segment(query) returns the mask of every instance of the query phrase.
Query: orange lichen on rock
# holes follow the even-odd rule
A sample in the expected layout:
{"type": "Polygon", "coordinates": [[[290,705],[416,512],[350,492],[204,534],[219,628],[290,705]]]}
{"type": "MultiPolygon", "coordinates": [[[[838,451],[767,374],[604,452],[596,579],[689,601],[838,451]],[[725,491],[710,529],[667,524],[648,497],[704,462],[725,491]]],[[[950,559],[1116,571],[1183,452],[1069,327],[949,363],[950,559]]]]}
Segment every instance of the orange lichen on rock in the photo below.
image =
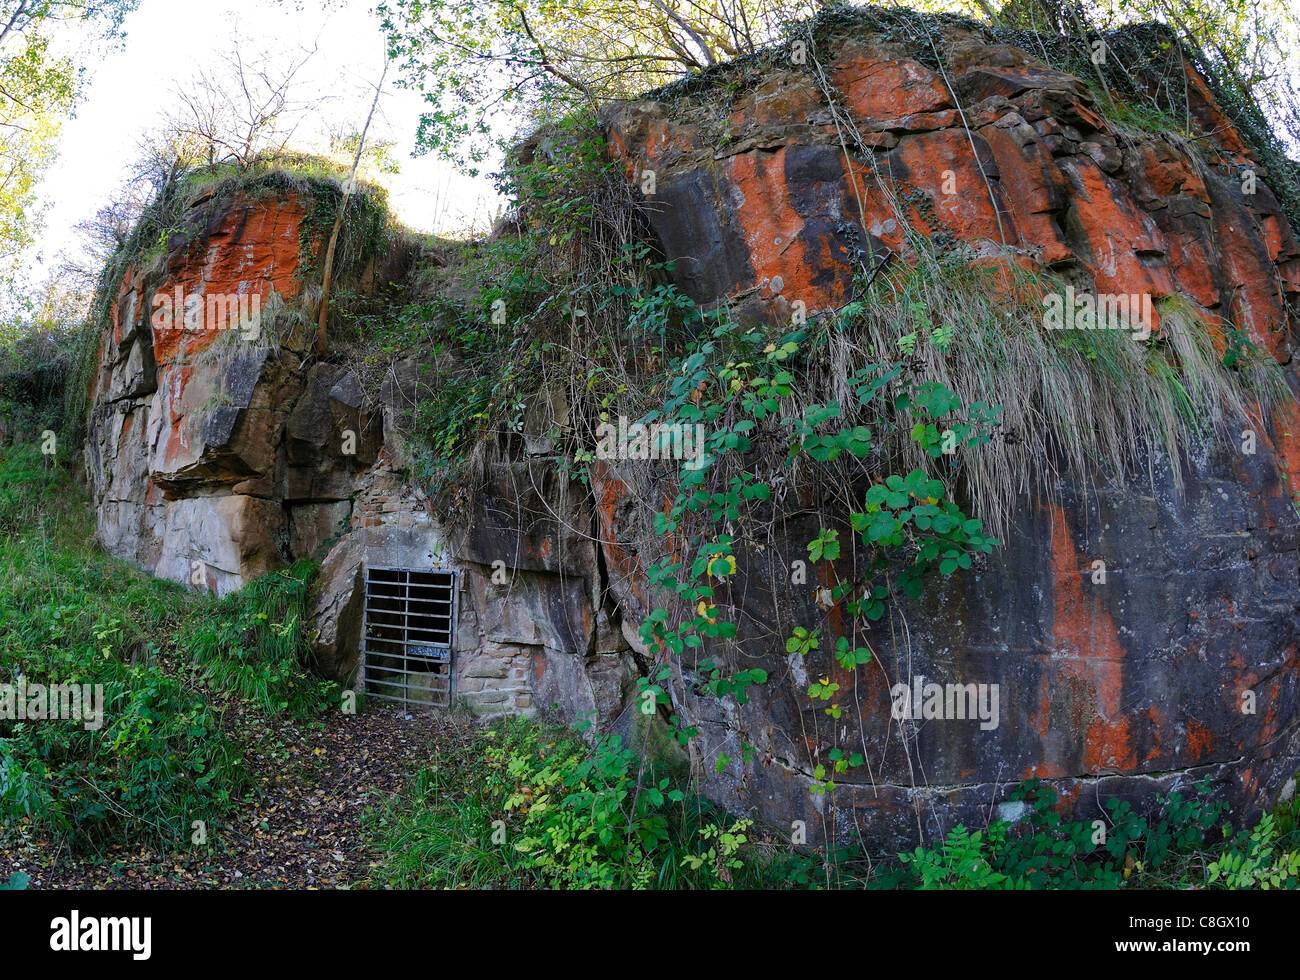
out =
{"type": "Polygon", "coordinates": [[[1082,583],[1086,570],[1081,566],[1064,510],[1054,504],[1049,506],[1050,524],[1054,650],[1048,669],[1053,671],[1061,688],[1086,701],[1080,706],[1095,713],[1093,721],[1087,725],[1081,762],[1087,772],[1134,771],[1139,764],[1132,740],[1132,721],[1123,710],[1124,665],[1127,655],[1114,622],[1098,596],[1085,596],[1082,583]]]}
{"type": "MultiPolygon", "coordinates": [[[[855,254],[845,226],[855,225],[870,238],[873,260],[883,251],[912,264],[914,236],[936,240],[939,251],[966,242],[977,256],[999,247],[1076,278],[1076,287],[1109,296],[1145,296],[1153,303],[1181,292],[1212,317],[1227,319],[1281,361],[1288,355],[1286,296],[1300,296],[1300,252],[1270,193],[1233,190],[1250,153],[1197,74],[1189,67],[1193,113],[1212,140],[1206,164],[1174,137],[1122,135],[1097,113],[1088,85],[1009,44],[988,44],[957,32],[946,51],[947,75],[908,56],[902,46],[875,36],[844,38],[827,56],[829,97],[817,73],[778,72],[707,105],[703,96],[688,114],[653,98],[623,105],[606,118],[614,157],[659,166],[658,178],[686,189],[673,203],[658,202],[648,217],[666,240],[711,271],[693,275],[703,301],[740,296],[779,279],[812,308],[841,294],[853,271],[829,272],[855,254]],[[701,207],[712,211],[705,258],[686,250],[685,222],[698,221],[701,207]],[[839,148],[840,167],[791,170],[790,159],[827,146],[839,148]],[[691,134],[721,120],[725,131],[692,141],[691,134]],[[827,110],[826,98],[847,109],[851,127],[827,110]],[[828,226],[811,235],[803,230],[818,220],[828,226]],[[738,229],[741,243],[729,241],[729,229],[738,229]]],[[[766,302],[769,318],[788,318],[785,305],[766,302]]],[[[1153,310],[1152,332],[1159,332],[1159,314],[1153,310]]]]}
{"type": "Polygon", "coordinates": [[[849,109],[860,119],[868,123],[879,123],[918,113],[926,113],[953,108],[951,93],[938,75],[911,59],[881,59],[870,54],[859,54],[843,58],[832,73],[832,82],[844,96],[849,109]]]}

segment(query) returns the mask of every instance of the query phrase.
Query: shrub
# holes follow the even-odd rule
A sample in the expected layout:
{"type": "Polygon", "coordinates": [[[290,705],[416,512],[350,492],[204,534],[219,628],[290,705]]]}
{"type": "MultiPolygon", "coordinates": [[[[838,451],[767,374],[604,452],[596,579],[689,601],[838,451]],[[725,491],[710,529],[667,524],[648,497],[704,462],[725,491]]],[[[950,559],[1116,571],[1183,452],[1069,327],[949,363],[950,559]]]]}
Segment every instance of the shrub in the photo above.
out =
{"type": "Polygon", "coordinates": [[[304,717],[320,710],[331,686],[304,674],[302,612],[310,566],[298,565],[221,600],[158,579],[100,552],[85,536],[89,504],[71,477],[29,445],[0,452],[0,683],[77,683],[103,686],[103,726],[96,731],[74,721],[0,721],[0,813],[7,828],[84,848],[115,840],[172,843],[188,837],[192,820],[214,821],[249,784],[227,705],[231,697],[267,717],[285,712],[304,717]]]}
{"type": "Polygon", "coordinates": [[[1058,799],[1055,791],[1033,779],[1014,790],[1011,798],[1031,805],[1025,820],[1015,826],[1000,820],[973,832],[959,825],[934,847],[919,847],[900,856],[901,865],[878,876],[875,886],[963,889],[1262,888],[1297,887],[1300,883],[1300,831],[1279,832],[1279,816],[1265,813],[1254,828],[1236,831],[1221,822],[1226,806],[1208,799],[1209,783],[1198,784],[1191,797],[1174,791],[1161,799],[1152,816],[1140,816],[1125,800],[1106,800],[1109,821],[1100,829],[1091,821],[1066,822],[1055,809],[1058,799]]]}
{"type": "Polygon", "coordinates": [[[337,703],[338,685],[303,669],[313,658],[305,627],[307,593],[317,566],[309,560],[300,560],[288,569],[268,573],[221,600],[199,601],[204,610],[188,617],[181,628],[178,647],[186,651],[202,669],[201,678],[217,690],[230,693],[268,713],[284,712],[302,719],[318,714],[323,703],[337,703]]]}
{"type": "Polygon", "coordinates": [[[387,856],[375,871],[375,884],[389,887],[729,888],[759,881],[764,862],[748,835],[751,821],[735,821],[685,789],[670,767],[654,762],[613,734],[601,735],[589,744],[574,732],[554,729],[525,719],[511,719],[475,736],[450,765],[446,759],[415,774],[406,798],[394,800],[371,817],[372,833],[387,856]]]}

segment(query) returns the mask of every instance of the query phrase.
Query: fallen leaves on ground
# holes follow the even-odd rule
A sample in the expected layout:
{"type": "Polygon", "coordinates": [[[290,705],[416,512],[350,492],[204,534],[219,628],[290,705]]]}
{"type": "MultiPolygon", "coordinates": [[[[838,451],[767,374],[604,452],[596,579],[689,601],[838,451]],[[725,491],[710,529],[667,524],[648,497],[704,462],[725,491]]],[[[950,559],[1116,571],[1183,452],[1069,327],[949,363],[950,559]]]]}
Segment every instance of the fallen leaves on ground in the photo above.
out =
{"type": "Polygon", "coordinates": [[[379,856],[368,847],[362,824],[363,813],[397,792],[411,772],[450,744],[462,744],[471,737],[467,729],[439,717],[384,706],[353,716],[334,711],[313,722],[289,722],[236,712],[227,718],[238,744],[245,746],[254,792],[232,808],[223,827],[208,827],[209,842],[168,853],[151,849],[126,848],[75,856],[40,841],[29,841],[22,854],[0,853],[0,879],[20,870],[31,877],[30,888],[55,889],[283,888],[296,889],[363,887],[371,865],[379,856]]]}

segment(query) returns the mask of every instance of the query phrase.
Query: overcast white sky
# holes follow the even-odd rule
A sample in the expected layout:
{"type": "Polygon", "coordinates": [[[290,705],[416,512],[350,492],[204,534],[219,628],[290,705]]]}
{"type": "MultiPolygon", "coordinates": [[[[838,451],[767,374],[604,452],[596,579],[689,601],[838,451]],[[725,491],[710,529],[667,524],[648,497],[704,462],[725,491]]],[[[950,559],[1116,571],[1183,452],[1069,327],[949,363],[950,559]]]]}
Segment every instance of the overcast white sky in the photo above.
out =
{"type": "MultiPolygon", "coordinates": [[[[321,137],[330,118],[359,128],[369,107],[372,85],[382,71],[384,47],[377,19],[369,12],[370,0],[347,0],[328,12],[306,0],[302,9],[255,0],[145,0],[125,19],[126,41],[91,60],[84,98],[63,131],[59,159],[43,181],[39,194],[48,208],[34,279],[41,280],[60,252],[79,249],[75,226],[105,204],[124,181],[142,135],[158,125],[160,115],[174,100],[174,90],[202,66],[211,65],[233,45],[236,34],[253,39],[253,50],[310,47],[319,34],[319,49],[303,71],[305,95],[328,94],[339,98],[303,137],[321,137]]],[[[391,208],[408,227],[445,233],[488,224],[500,205],[488,178],[466,178],[430,157],[410,158],[421,107],[420,95],[395,88],[396,66],[391,67],[379,118],[370,135],[394,140],[401,173],[382,178],[391,193],[391,208]]]]}

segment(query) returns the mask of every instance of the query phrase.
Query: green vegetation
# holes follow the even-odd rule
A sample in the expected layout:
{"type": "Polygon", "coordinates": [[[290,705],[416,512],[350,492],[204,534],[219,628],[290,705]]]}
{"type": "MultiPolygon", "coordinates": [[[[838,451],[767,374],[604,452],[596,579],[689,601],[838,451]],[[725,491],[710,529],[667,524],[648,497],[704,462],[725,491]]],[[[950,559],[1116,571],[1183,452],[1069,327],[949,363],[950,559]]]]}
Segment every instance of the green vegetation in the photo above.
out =
{"type": "Polygon", "coordinates": [[[974,833],[959,825],[939,844],[900,855],[901,866],[882,877],[883,884],[905,887],[957,889],[1113,889],[1117,888],[1186,889],[1300,888],[1300,837],[1291,804],[1280,806],[1276,814],[1265,813],[1254,828],[1235,830],[1222,821],[1225,807],[1205,799],[1206,785],[1197,786],[1195,795],[1172,793],[1161,799],[1150,816],[1140,816],[1125,800],[1106,799],[1107,819],[1093,823],[1064,821],[1055,808],[1059,796],[1049,787],[1032,780],[1016,788],[1011,797],[1031,808],[1022,823],[1014,827],[1000,820],[974,833]]]}
{"type": "Polygon", "coordinates": [[[1025,782],[1009,795],[1025,809],[1018,822],[995,821],[975,831],[957,825],[940,843],[883,859],[846,846],[818,852],[796,845],[772,829],[725,814],[687,791],[673,767],[653,763],[656,754],[607,735],[586,743],[574,733],[515,718],[479,732],[416,773],[402,793],[370,815],[368,829],[385,857],[372,874],[372,887],[717,889],[724,888],[1187,889],[1300,888],[1300,835],[1293,804],[1283,804],[1251,828],[1235,830],[1223,823],[1224,807],[1206,798],[1207,785],[1158,799],[1149,816],[1140,816],[1128,802],[1106,799],[1104,820],[1071,822],[1061,818],[1056,791],[1037,781],[1025,782]]]}
{"type": "Polygon", "coordinates": [[[350,358],[375,396],[387,365],[405,357],[436,367],[436,380],[422,381],[416,408],[401,423],[413,436],[413,473],[433,492],[457,482],[472,485],[474,472],[494,454],[507,453],[520,437],[527,400],[541,391],[559,391],[576,404],[581,431],[563,434],[569,452],[594,443],[595,416],[635,379],[637,363],[661,356],[667,342],[678,342],[682,317],[661,306],[669,290],[647,244],[645,224],[620,169],[609,157],[603,136],[591,115],[576,115],[539,134],[519,149],[500,181],[501,191],[517,201],[517,210],[489,240],[442,248],[437,268],[394,296],[390,305],[355,317],[350,358]],[[658,278],[659,289],[650,294],[643,289],[658,278]]]}
{"type": "Polygon", "coordinates": [[[72,359],[70,336],[58,325],[48,322],[6,342],[0,340],[0,430],[4,431],[6,440],[21,438],[33,439],[46,430],[58,432],[62,424],[66,381],[72,359]]]}
{"type": "Polygon", "coordinates": [[[819,4],[805,0],[748,0],[732,5],[645,3],[626,0],[384,0],[376,6],[392,54],[399,60],[406,86],[423,93],[428,107],[420,123],[419,143],[467,167],[478,166],[501,141],[506,114],[523,112],[533,125],[559,119],[604,100],[632,96],[678,76],[753,52],[779,35],[790,20],[813,13],[819,4]]]}
{"type": "MultiPolygon", "coordinates": [[[[1300,836],[1292,803],[1238,832],[1223,824],[1223,808],[1200,797],[1170,796],[1152,816],[1140,817],[1124,802],[1109,801],[1103,842],[1095,824],[1062,822],[1051,789],[1030,782],[1011,795],[1031,811],[1015,826],[996,823],[972,832],[956,827],[942,843],[887,860],[842,847],[812,852],[751,821],[727,815],[692,792],[669,731],[653,721],[625,736],[588,737],[515,718],[469,736],[413,775],[407,790],[372,813],[368,828],[382,858],[368,882],[371,887],[735,888],[739,887],[1194,888],[1296,887],[1300,836]]],[[[102,730],[67,724],[0,723],[0,804],[6,835],[95,848],[115,840],[177,845],[197,819],[213,827],[254,792],[242,762],[249,745],[267,738],[259,718],[314,718],[337,694],[302,669],[301,605],[308,566],[264,578],[224,600],[187,592],[98,553],[83,537],[87,501],[72,483],[29,446],[0,455],[0,647],[5,653],[0,681],[103,683],[108,706],[102,730]]],[[[836,557],[837,539],[823,532],[815,559],[836,557]]],[[[25,878],[17,874],[6,888],[22,888],[25,878]]]]}
{"type": "Polygon", "coordinates": [[[711,888],[761,884],[737,859],[738,849],[746,845],[750,821],[733,819],[684,788],[679,767],[647,760],[647,753],[608,733],[587,744],[577,734],[515,719],[498,723],[415,775],[407,789],[373,816],[370,828],[386,858],[373,874],[377,887],[608,888],[711,888]]]}
{"type": "Polygon", "coordinates": [[[242,716],[311,718],[336,701],[332,686],[310,676],[302,663],[307,648],[301,617],[310,567],[303,565],[267,577],[225,600],[186,591],[103,555],[86,536],[88,502],[72,480],[29,445],[0,452],[0,682],[103,684],[104,726],[96,731],[74,722],[0,722],[0,811],[7,832],[86,849],[111,841],[143,841],[172,846],[188,839],[192,820],[204,820],[211,828],[248,791],[241,739],[256,737],[234,723],[242,716]]]}
{"type": "MultiPolygon", "coordinates": [[[[1115,330],[1044,331],[1041,296],[1064,293],[1065,282],[1015,265],[980,265],[960,251],[923,256],[916,265],[891,276],[866,299],[841,311],[856,316],[852,344],[905,351],[910,369],[953,392],[962,404],[1000,405],[998,437],[980,446],[979,452],[941,462],[958,463],[974,512],[998,534],[1004,534],[1013,502],[1028,489],[1051,494],[1057,472],[1099,472],[1112,477],[1134,473],[1145,447],[1155,447],[1169,459],[1175,486],[1181,489],[1187,453],[1226,425],[1267,415],[1275,401],[1288,395],[1284,376],[1277,364],[1247,341],[1235,361],[1227,362],[1214,350],[1213,327],[1188,303],[1175,297],[1158,305],[1160,338],[1139,343],[1127,332],[1115,330]]],[[[891,453],[912,466],[926,465],[924,445],[900,427],[889,441],[891,453]]]]}
{"type": "MultiPolygon", "coordinates": [[[[749,663],[761,641],[728,616],[724,573],[796,516],[820,530],[806,552],[826,590],[815,616],[782,642],[808,662],[804,734],[833,746],[830,757],[807,760],[819,791],[834,795],[836,780],[865,761],[842,737],[840,698],[830,668],[876,670],[870,639],[872,626],[993,550],[1015,503],[1026,491],[1053,494],[1058,473],[1069,469],[1131,479],[1146,452],[1163,450],[1179,485],[1185,455],[1202,439],[1267,409],[1284,388],[1277,366],[1243,340],[1222,357],[1189,303],[1162,303],[1160,336],[1139,344],[1122,331],[1044,331],[1041,298],[1066,284],[1012,263],[981,262],[955,241],[910,237],[911,260],[880,274],[857,249],[855,281],[842,306],[781,325],[743,326],[727,306],[703,309],[676,290],[643,242],[644,219],[590,120],[579,115],[540,135],[515,154],[505,178],[518,203],[511,231],[466,249],[447,279],[478,284],[477,294],[439,292],[364,332],[384,356],[447,363],[407,421],[418,473],[434,497],[452,488],[472,494],[480,466],[518,451],[526,408],[559,392],[568,410],[552,427],[561,472],[587,483],[599,424],[621,414],[646,423],[702,424],[707,435],[700,467],[664,463],[621,470],[632,496],[649,498],[670,485],[674,496],[649,537],[635,542],[656,597],[640,639],[665,659],[640,679],[641,694],[664,706],[684,670],[701,672],[714,696],[745,702],[747,687],[769,683],[766,671],[749,663]]],[[[684,745],[697,734],[676,716],[664,715],[684,745]]]]}
{"type": "Polygon", "coordinates": [[[940,28],[952,24],[1012,43],[1094,86],[1103,106],[1132,113],[1131,121],[1163,120],[1190,137],[1189,95],[1181,64],[1184,56],[1206,77],[1215,96],[1280,188],[1278,192],[1294,224],[1300,214],[1300,166],[1287,156],[1300,133],[1300,99],[1288,66],[1296,59],[1296,13],[1287,0],[1142,0],[1081,4],[1060,0],[916,0],[877,6],[795,0],[746,0],[724,5],[596,0],[560,4],[544,0],[386,0],[376,8],[405,85],[424,94],[428,107],[420,125],[419,145],[467,167],[477,167],[494,147],[503,149],[514,131],[503,125],[507,113],[523,114],[531,129],[608,100],[640,95],[660,85],[657,96],[670,99],[698,89],[727,87],[746,74],[790,64],[784,48],[790,37],[805,37],[815,51],[833,36],[866,28],[903,44],[922,62],[938,69],[944,44],[940,28]]]}

